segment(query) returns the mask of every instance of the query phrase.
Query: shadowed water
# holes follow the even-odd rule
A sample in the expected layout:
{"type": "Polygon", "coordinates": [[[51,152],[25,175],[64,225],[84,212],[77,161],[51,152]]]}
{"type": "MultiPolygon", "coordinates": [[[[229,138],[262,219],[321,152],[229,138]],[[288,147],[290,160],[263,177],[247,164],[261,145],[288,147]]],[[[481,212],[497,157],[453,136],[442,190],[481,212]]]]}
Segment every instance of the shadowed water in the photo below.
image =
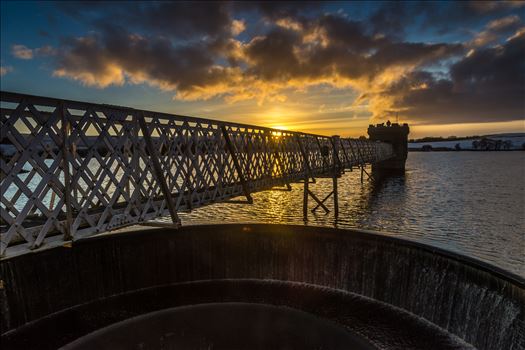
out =
{"type": "MultiPolygon", "coordinates": [[[[339,179],[339,193],[340,215],[336,221],[332,212],[325,214],[320,208],[316,214],[309,213],[307,224],[346,228],[359,228],[383,231],[396,236],[426,243],[480,259],[525,277],[525,208],[525,152],[437,152],[433,153],[409,153],[406,175],[375,182],[368,180],[361,184],[359,171],[348,172],[339,179]]],[[[302,212],[303,184],[292,184],[292,191],[269,191],[253,194],[254,205],[217,204],[181,214],[183,224],[242,222],[254,222],[296,224],[304,224],[302,212]]],[[[332,179],[319,179],[309,188],[321,198],[331,191],[332,179]]],[[[311,198],[309,207],[313,208],[314,202],[311,198]]],[[[329,199],[327,207],[332,208],[332,203],[329,199]]]]}

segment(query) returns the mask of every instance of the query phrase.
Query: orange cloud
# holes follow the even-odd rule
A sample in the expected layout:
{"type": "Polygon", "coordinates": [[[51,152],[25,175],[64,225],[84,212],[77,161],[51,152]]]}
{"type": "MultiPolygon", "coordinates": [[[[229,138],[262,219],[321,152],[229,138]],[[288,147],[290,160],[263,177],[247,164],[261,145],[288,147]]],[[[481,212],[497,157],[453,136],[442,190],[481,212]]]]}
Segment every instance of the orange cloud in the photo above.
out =
{"type": "Polygon", "coordinates": [[[484,30],[477,34],[473,40],[469,44],[470,46],[475,47],[479,47],[488,45],[497,41],[503,33],[514,30],[519,27],[522,23],[520,18],[516,15],[509,15],[509,16],[498,19],[491,21],[486,25],[484,30]]]}
{"type": "MultiPolygon", "coordinates": [[[[307,105],[315,115],[325,114],[342,116],[346,113],[348,118],[382,120],[397,114],[420,122],[432,117],[448,123],[453,118],[464,121],[470,118],[469,113],[479,113],[484,120],[498,118],[497,113],[504,110],[506,118],[517,118],[515,93],[505,95],[500,92],[516,85],[517,75],[507,76],[506,65],[497,58],[503,54],[515,65],[512,48],[521,45],[521,34],[517,33],[507,42],[489,50],[487,46],[498,41],[503,35],[521,23],[519,16],[507,16],[492,21],[467,44],[407,42],[384,31],[380,24],[390,20],[383,16],[373,18],[374,25],[354,20],[341,14],[320,13],[310,18],[299,15],[293,7],[286,8],[261,5],[265,16],[264,29],[256,33],[238,15],[235,20],[225,4],[211,4],[218,16],[193,11],[187,5],[158,3],[144,8],[133,6],[128,14],[114,10],[127,19],[136,19],[137,32],[119,24],[118,16],[105,18],[99,30],[83,37],[66,39],[61,47],[48,49],[53,53],[54,75],[78,81],[85,85],[103,88],[128,84],[145,84],[173,93],[173,98],[180,101],[219,100],[231,105],[252,101],[264,110],[266,105],[294,104],[296,96],[304,96],[307,91],[321,87],[326,90],[325,100],[331,94],[344,90],[348,97],[342,97],[335,105],[328,102],[307,105]],[[486,111],[477,111],[476,98],[481,98],[486,111]],[[470,104],[467,108],[461,102],[462,95],[470,104]],[[509,108],[491,97],[498,96],[509,108]],[[472,70],[470,76],[465,66],[468,62],[472,70]],[[483,83],[491,79],[495,88],[483,83]],[[171,12],[180,22],[171,21],[171,12]],[[187,28],[195,29],[198,33],[194,35],[187,28]],[[483,70],[490,71],[491,75],[484,75],[483,70]]],[[[43,52],[21,46],[18,51],[20,56],[43,52]]],[[[301,115],[304,110],[298,103],[294,113],[301,115]]],[[[246,8],[253,5],[234,4],[246,8]]],[[[322,124],[308,127],[322,128],[322,124]]]]}

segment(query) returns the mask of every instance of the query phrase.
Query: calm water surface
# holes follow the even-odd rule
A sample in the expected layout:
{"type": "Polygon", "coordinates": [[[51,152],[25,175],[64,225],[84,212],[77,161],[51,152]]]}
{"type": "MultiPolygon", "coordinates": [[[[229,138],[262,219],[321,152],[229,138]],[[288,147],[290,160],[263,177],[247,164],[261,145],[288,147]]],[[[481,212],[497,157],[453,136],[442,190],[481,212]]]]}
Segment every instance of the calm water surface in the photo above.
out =
{"type": "MultiPolygon", "coordinates": [[[[332,212],[325,214],[320,208],[316,214],[310,214],[306,225],[318,225],[345,228],[361,228],[382,231],[387,234],[433,245],[480,259],[525,277],[525,152],[437,152],[433,153],[409,153],[406,175],[402,177],[392,178],[379,182],[366,181],[361,184],[359,171],[347,172],[339,181],[339,194],[340,214],[336,221],[332,212]]],[[[268,191],[254,194],[254,204],[248,205],[223,203],[197,209],[189,213],[181,213],[183,224],[246,222],[294,224],[304,224],[302,212],[302,184],[293,184],[292,191],[268,191]]],[[[322,198],[331,191],[331,179],[319,179],[309,188],[322,198]]],[[[310,206],[314,207],[314,201],[310,199],[310,206]]],[[[333,202],[328,201],[330,209],[333,202]]]]}

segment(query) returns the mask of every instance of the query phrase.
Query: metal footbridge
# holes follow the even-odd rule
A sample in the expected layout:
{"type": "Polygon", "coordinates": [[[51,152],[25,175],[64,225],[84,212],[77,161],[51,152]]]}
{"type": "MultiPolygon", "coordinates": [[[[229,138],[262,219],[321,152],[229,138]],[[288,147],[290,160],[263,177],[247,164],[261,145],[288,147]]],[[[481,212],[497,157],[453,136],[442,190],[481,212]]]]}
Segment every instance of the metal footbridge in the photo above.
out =
{"type": "Polygon", "coordinates": [[[44,245],[63,245],[78,239],[131,225],[144,223],[163,216],[171,216],[175,225],[180,224],[177,212],[245,196],[247,204],[252,202],[251,193],[266,190],[296,182],[304,183],[304,212],[306,216],[308,196],[312,197],[320,208],[328,210],[324,203],[332,195],[337,216],[337,178],[346,170],[379,162],[394,157],[394,151],[390,144],[378,141],[324,136],[207,119],[176,115],[109,105],[34,96],[1,91],[0,149],[1,235],[0,255],[4,258],[26,252],[44,245]],[[332,177],[335,189],[322,201],[307,187],[317,177],[332,177]]]}

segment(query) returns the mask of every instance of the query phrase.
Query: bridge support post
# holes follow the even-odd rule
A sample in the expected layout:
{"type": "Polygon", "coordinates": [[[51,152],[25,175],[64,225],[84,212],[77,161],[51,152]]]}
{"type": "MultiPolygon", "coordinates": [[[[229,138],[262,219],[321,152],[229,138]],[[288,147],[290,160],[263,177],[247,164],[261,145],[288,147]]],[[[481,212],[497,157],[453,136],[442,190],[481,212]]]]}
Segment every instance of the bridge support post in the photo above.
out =
{"type": "MultiPolygon", "coordinates": [[[[338,146],[340,142],[339,136],[333,136],[330,140],[332,147],[332,168],[331,173],[333,190],[321,200],[313,192],[309,190],[309,180],[311,176],[311,170],[308,161],[308,157],[298,136],[296,136],[300,151],[303,157],[305,170],[303,194],[303,217],[306,222],[308,218],[308,197],[311,197],[317,204],[312,210],[313,214],[320,206],[326,213],[331,212],[325,204],[325,203],[331,196],[333,197],[334,209],[334,215],[336,219],[339,213],[338,198],[338,178],[343,168],[341,161],[339,158],[339,151],[338,146]]],[[[324,149],[326,149],[325,160],[322,160],[327,164],[329,152],[329,147],[322,148],[318,140],[318,144],[322,153],[324,149]]]]}
{"type": "Polygon", "coordinates": [[[403,174],[405,170],[405,166],[408,150],[408,140],[409,128],[408,124],[399,125],[398,123],[392,123],[388,122],[385,124],[370,125],[368,129],[368,133],[371,141],[380,141],[392,144],[394,153],[394,157],[374,164],[372,166],[372,172],[379,175],[379,176],[393,174],[403,174]]]}

